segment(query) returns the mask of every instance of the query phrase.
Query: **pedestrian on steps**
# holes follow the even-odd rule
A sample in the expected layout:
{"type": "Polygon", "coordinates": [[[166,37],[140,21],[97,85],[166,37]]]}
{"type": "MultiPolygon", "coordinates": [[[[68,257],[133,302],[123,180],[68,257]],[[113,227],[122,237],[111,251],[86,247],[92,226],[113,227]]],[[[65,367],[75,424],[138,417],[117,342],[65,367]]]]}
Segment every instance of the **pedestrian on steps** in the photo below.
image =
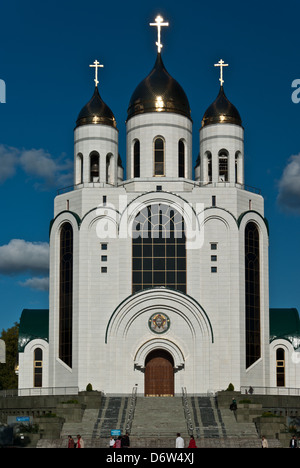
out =
{"type": "Polygon", "coordinates": [[[126,431],[126,433],[122,438],[121,444],[122,448],[129,448],[130,446],[130,442],[129,435],[126,431]]]}
{"type": "Polygon", "coordinates": [[[120,435],[116,441],[115,440],[114,448],[121,448],[121,437],[120,435]]]}
{"type": "Polygon", "coordinates": [[[77,435],[77,439],[76,448],[84,448],[84,442],[81,436],[82,435],[77,435]]]}
{"type": "Polygon", "coordinates": [[[194,437],[192,434],[190,437],[190,441],[188,447],[189,448],[197,448],[196,443],[194,439],[194,437]]]}
{"type": "Polygon", "coordinates": [[[176,444],[176,448],[184,448],[184,439],[182,438],[180,433],[177,433],[176,444]]]}
{"type": "Polygon", "coordinates": [[[75,448],[75,443],[73,438],[70,434],[68,437],[68,448],[75,448]]]}
{"type": "Polygon", "coordinates": [[[110,448],[113,448],[115,443],[115,440],[111,435],[109,444],[110,448]]]}
{"type": "Polygon", "coordinates": [[[266,438],[264,437],[266,436],[262,436],[261,445],[262,448],[268,448],[268,442],[266,438]]]}

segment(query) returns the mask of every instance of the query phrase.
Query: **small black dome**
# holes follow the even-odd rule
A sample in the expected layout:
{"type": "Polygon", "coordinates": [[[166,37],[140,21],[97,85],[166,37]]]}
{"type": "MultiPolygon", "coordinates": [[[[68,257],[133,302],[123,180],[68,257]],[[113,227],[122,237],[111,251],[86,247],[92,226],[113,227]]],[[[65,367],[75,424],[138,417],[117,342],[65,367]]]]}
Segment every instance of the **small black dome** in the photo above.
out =
{"type": "Polygon", "coordinates": [[[237,125],[242,126],[242,121],[239,113],[235,106],[230,102],[226,96],[223,87],[221,85],[219,93],[216,99],[209,107],[206,111],[203,117],[202,122],[202,127],[210,124],[223,123],[229,123],[237,125]]]}
{"type": "Polygon", "coordinates": [[[177,81],[173,78],[170,75],[165,68],[160,53],[158,53],[154,67],[150,73],[137,87],[131,97],[127,113],[128,113],[128,119],[138,114],[153,112],[171,112],[181,114],[191,119],[191,112],[188,99],[183,89],[177,81]]]}
{"type": "Polygon", "coordinates": [[[104,102],[100,96],[97,85],[90,101],[83,107],[78,116],[76,123],[76,128],[83,125],[94,124],[102,124],[111,126],[116,128],[116,121],[112,111],[104,102]]]}

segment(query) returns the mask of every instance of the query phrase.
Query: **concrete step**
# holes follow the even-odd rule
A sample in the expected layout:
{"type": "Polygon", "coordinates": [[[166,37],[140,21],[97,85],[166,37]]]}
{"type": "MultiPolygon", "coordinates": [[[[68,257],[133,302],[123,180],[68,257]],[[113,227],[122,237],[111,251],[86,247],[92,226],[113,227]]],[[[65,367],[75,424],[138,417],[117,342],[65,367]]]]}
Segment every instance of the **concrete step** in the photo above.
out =
{"type": "Polygon", "coordinates": [[[118,429],[123,433],[125,433],[125,427],[127,422],[128,408],[128,397],[106,397],[103,398],[99,409],[86,409],[81,422],[77,423],[64,423],[61,433],[61,438],[67,438],[68,434],[74,436],[78,434],[87,439],[101,437],[105,438],[105,437],[109,438],[111,430],[118,429]]]}
{"type": "Polygon", "coordinates": [[[228,409],[219,409],[218,407],[217,400],[213,397],[189,397],[188,401],[192,418],[193,425],[195,429],[194,436],[202,438],[227,438],[236,437],[234,438],[244,437],[258,439],[258,435],[255,424],[252,422],[238,423],[233,412],[228,409]]]}
{"type": "Polygon", "coordinates": [[[171,436],[175,437],[177,432],[187,435],[187,428],[182,403],[182,399],[179,397],[138,397],[137,399],[133,422],[131,429],[131,436],[138,437],[162,437],[171,436]]]}

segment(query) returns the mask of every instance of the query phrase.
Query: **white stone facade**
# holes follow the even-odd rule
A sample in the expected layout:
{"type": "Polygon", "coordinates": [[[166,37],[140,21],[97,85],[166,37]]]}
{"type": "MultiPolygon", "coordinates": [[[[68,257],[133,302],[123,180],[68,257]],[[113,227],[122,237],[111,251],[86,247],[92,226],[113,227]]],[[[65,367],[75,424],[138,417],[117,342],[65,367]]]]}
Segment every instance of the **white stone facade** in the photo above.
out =
{"type": "MultiPolygon", "coordinates": [[[[261,195],[247,190],[244,172],[244,129],[238,125],[227,123],[208,125],[200,130],[200,142],[199,163],[193,180],[192,155],[192,122],[188,117],[170,112],[149,112],[136,115],[127,121],[127,179],[123,181],[118,159],[118,130],[108,125],[82,125],[75,129],[74,150],[74,189],[56,197],[50,235],[50,276],[49,341],[32,340],[20,355],[19,388],[31,388],[33,380],[33,352],[38,346],[43,349],[43,387],[77,387],[83,391],[90,382],[93,389],[111,393],[129,394],[137,384],[139,393],[144,394],[147,356],[154,350],[164,350],[172,357],[174,372],[174,393],[179,394],[184,386],[188,393],[203,393],[225,389],[231,382],[236,389],[245,386],[276,387],[275,359],[276,347],[283,345],[290,357],[293,352],[292,346],[279,340],[269,343],[269,265],[268,261],[269,241],[268,228],[264,216],[264,202],[261,195]],[[189,235],[186,245],[186,292],[167,287],[152,287],[133,293],[132,284],[132,223],[143,207],[157,204],[170,206],[182,215],[189,235]],[[260,355],[250,367],[246,368],[245,228],[250,221],[254,223],[259,233],[260,347],[260,355]],[[68,365],[60,356],[60,284],[61,228],[69,222],[73,229],[72,308],[72,365],[68,365]],[[159,136],[164,142],[164,176],[154,177],[154,142],[159,136]],[[169,328],[163,333],[157,334],[149,326],[149,319],[155,314],[164,314],[169,320],[169,328]],[[133,145],[137,139],[140,143],[140,175],[135,178],[133,145]],[[178,177],[178,143],[180,139],[184,144],[184,177],[178,177]],[[98,174],[91,176],[92,154],[97,154],[98,174]],[[224,161],[221,175],[220,156],[224,161]]],[[[287,382],[290,387],[300,384],[295,364],[290,361],[287,370],[287,382]]]]}

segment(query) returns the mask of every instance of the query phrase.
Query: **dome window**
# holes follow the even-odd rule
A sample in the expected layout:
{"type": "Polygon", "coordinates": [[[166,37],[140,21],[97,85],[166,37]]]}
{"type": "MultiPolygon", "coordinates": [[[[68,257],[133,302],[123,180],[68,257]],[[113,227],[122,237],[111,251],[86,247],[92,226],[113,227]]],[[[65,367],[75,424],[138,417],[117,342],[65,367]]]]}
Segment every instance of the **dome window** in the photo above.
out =
{"type": "Polygon", "coordinates": [[[178,145],[178,177],[185,177],[185,146],[183,140],[179,140],[178,145]]]}
{"type": "Polygon", "coordinates": [[[165,175],[164,171],[165,147],[164,140],[159,137],[155,139],[154,146],[154,176],[163,176],[165,175]]]}
{"type": "Polygon", "coordinates": [[[136,140],[134,143],[133,152],[133,156],[134,162],[133,160],[134,172],[134,178],[136,178],[140,177],[140,144],[139,140],[136,140]]]}
{"type": "Polygon", "coordinates": [[[228,152],[225,150],[221,150],[219,153],[219,182],[227,182],[228,180],[228,152]]]}
{"type": "Polygon", "coordinates": [[[99,182],[99,154],[96,152],[95,152],[91,154],[90,161],[90,181],[93,182],[99,182]]]}

